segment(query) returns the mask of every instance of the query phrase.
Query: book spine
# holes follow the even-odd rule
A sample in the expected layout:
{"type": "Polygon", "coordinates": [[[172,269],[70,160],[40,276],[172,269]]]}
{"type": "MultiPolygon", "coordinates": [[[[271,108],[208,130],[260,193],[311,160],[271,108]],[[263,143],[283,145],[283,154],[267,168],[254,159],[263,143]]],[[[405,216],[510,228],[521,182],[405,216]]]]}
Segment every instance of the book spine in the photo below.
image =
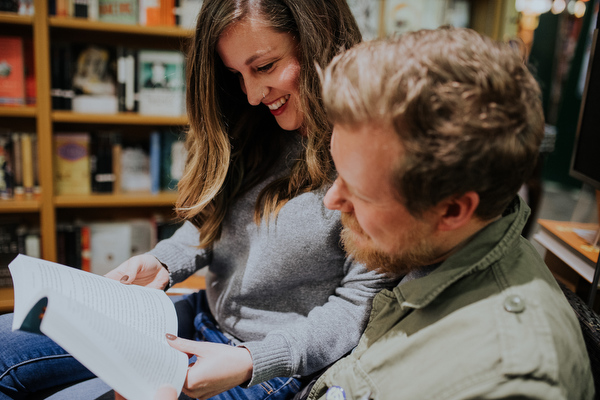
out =
{"type": "Polygon", "coordinates": [[[33,39],[24,39],[24,58],[25,70],[24,72],[26,105],[32,105],[36,104],[37,98],[36,78],[35,73],[35,65],[33,45],[33,39]]]}
{"type": "Polygon", "coordinates": [[[115,133],[112,142],[112,168],[114,176],[113,193],[120,193],[122,189],[121,188],[121,167],[122,147],[120,135],[115,133]]]}
{"type": "Polygon", "coordinates": [[[89,225],[85,224],[80,226],[81,260],[81,269],[84,271],[91,272],[91,250],[90,233],[90,229],[89,225]]]}
{"type": "Polygon", "coordinates": [[[151,193],[155,194],[159,193],[160,189],[160,173],[161,169],[160,165],[161,151],[161,132],[155,131],[150,134],[150,169],[151,189],[151,193]]]}
{"type": "Polygon", "coordinates": [[[10,174],[11,165],[10,164],[10,159],[8,142],[8,138],[0,135],[0,199],[6,200],[11,198],[11,190],[12,184],[10,174]]]}
{"type": "Polygon", "coordinates": [[[32,135],[24,132],[21,136],[22,163],[23,177],[23,184],[25,196],[27,198],[32,198],[34,190],[34,176],[32,139],[32,135]]]}
{"type": "Polygon", "coordinates": [[[109,193],[113,191],[114,176],[113,171],[112,152],[111,133],[100,132],[98,133],[93,133],[92,136],[90,163],[92,192],[101,193],[109,193]]]}
{"type": "Polygon", "coordinates": [[[136,52],[133,50],[128,50],[125,63],[125,110],[131,112],[135,112],[138,110],[138,106],[136,97],[137,89],[137,80],[136,78],[137,62],[136,52]]]}
{"type": "Polygon", "coordinates": [[[59,133],[54,135],[54,143],[55,187],[56,194],[60,195],[69,194],[90,194],[91,190],[90,177],[90,137],[89,133],[66,134],[59,133]]]}
{"type": "Polygon", "coordinates": [[[88,0],[73,0],[73,16],[81,18],[88,18],[88,6],[89,8],[88,0]]]}
{"type": "Polygon", "coordinates": [[[23,173],[23,162],[22,158],[21,137],[20,133],[12,133],[11,137],[12,141],[13,158],[14,176],[13,180],[14,186],[14,190],[13,192],[15,200],[24,200],[23,173]]]}
{"type": "Polygon", "coordinates": [[[117,46],[116,52],[117,64],[117,86],[116,84],[118,103],[118,111],[122,112],[126,111],[126,72],[127,64],[126,49],[121,46],[117,46]]]}
{"type": "Polygon", "coordinates": [[[52,110],[64,110],[62,90],[62,78],[64,61],[62,51],[63,44],[54,42],[56,43],[51,43],[50,54],[51,52],[51,68],[50,72],[51,76],[51,88],[50,92],[51,94],[52,110]]]}

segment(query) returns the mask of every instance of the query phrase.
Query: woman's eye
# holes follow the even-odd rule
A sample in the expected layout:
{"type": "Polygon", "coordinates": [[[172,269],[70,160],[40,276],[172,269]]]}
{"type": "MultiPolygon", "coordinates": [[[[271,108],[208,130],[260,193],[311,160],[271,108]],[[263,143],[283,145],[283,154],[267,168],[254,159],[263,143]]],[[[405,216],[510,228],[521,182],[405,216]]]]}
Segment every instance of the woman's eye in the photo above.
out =
{"type": "Polygon", "coordinates": [[[274,63],[269,63],[263,66],[258,67],[257,70],[259,72],[264,72],[268,71],[273,67],[274,63]]]}

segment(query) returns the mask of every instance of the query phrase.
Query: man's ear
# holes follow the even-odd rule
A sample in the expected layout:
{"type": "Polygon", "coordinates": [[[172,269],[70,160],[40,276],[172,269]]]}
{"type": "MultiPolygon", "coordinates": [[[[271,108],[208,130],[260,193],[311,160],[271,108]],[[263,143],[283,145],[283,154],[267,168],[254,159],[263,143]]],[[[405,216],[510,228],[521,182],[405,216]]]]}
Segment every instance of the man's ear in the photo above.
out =
{"type": "Polygon", "coordinates": [[[478,193],[471,191],[460,196],[452,197],[442,201],[435,207],[438,212],[438,230],[443,231],[452,231],[463,227],[473,220],[475,211],[479,204],[480,199],[478,193]]]}

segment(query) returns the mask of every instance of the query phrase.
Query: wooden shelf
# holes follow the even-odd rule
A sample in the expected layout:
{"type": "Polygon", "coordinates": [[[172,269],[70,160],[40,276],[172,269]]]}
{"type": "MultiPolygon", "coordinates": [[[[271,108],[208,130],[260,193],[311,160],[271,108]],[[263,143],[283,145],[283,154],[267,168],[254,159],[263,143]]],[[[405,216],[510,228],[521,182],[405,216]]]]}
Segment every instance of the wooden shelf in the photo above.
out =
{"type": "Polygon", "coordinates": [[[26,25],[33,25],[34,17],[32,16],[26,16],[8,12],[0,12],[0,24],[26,25]]]}
{"type": "Polygon", "coordinates": [[[0,200],[0,214],[5,213],[30,213],[39,212],[41,206],[39,200],[19,200],[11,199],[9,200],[0,200]]]}
{"type": "Polygon", "coordinates": [[[14,305],[14,288],[0,288],[0,313],[12,312],[14,305]]]}
{"type": "Polygon", "coordinates": [[[35,118],[36,116],[37,108],[33,106],[16,106],[12,107],[6,106],[0,106],[0,117],[8,117],[31,118],[35,118]]]}
{"type": "Polygon", "coordinates": [[[175,117],[163,116],[142,115],[135,113],[101,114],[97,114],[77,113],[69,111],[53,111],[51,117],[54,122],[81,124],[134,125],[159,125],[170,126],[177,125],[184,126],[188,124],[187,116],[184,115],[175,117]]]}
{"type": "Polygon", "coordinates": [[[130,35],[166,37],[181,38],[190,38],[193,32],[179,27],[159,26],[149,26],[109,23],[96,21],[80,18],[54,17],[49,17],[49,26],[52,28],[94,31],[105,33],[109,32],[114,33],[120,33],[130,35]]]}
{"type": "Polygon", "coordinates": [[[136,192],[134,193],[112,194],[103,194],[60,196],[56,196],[54,200],[54,205],[58,208],[88,208],[99,207],[103,208],[118,207],[152,207],[173,206],[177,198],[177,194],[172,192],[162,192],[157,194],[153,194],[144,192],[136,192]]]}

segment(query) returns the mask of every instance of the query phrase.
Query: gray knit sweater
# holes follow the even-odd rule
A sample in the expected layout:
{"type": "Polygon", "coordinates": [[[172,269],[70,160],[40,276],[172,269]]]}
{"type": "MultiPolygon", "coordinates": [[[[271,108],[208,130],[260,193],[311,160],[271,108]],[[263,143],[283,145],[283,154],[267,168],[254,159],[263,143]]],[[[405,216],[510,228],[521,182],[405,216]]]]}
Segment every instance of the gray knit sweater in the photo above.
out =
{"type": "Polygon", "coordinates": [[[277,377],[312,374],[335,361],[356,346],[367,321],[372,299],[381,288],[393,286],[390,281],[346,257],[339,245],[340,213],[326,209],[323,204],[325,189],[300,195],[294,198],[283,207],[276,218],[264,219],[259,227],[253,221],[255,201],[261,189],[274,178],[285,173],[301,149],[300,140],[293,139],[275,168],[277,172],[248,192],[232,206],[223,223],[221,239],[209,250],[196,249],[200,232],[188,221],[169,239],[161,241],[150,253],[169,267],[171,284],[180,282],[199,269],[208,266],[206,291],[211,311],[223,332],[232,336],[251,352],[253,363],[253,375],[249,386],[277,377]]]}

